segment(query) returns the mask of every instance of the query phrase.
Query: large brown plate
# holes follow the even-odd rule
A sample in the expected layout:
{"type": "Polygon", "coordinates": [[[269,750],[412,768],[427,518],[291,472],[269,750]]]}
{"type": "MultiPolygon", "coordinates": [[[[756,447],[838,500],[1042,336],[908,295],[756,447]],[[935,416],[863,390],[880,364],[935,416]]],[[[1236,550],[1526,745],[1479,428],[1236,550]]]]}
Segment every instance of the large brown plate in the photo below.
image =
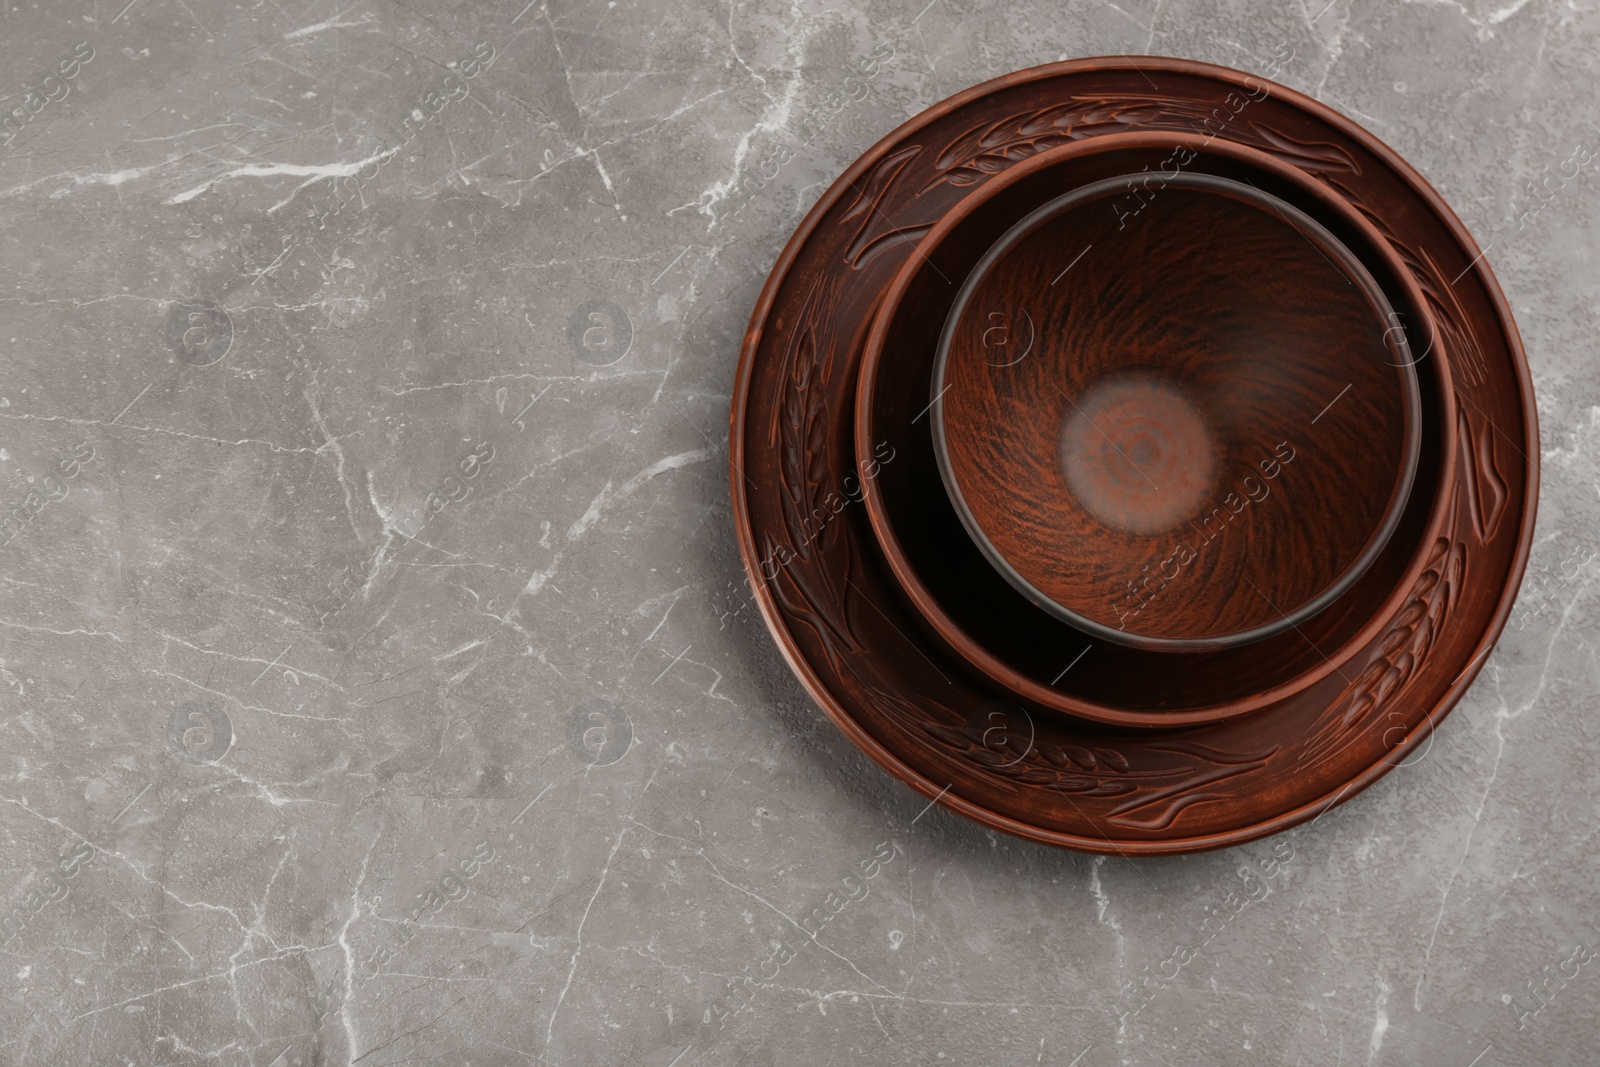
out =
{"type": "Polygon", "coordinates": [[[1474,679],[1510,611],[1531,544],[1538,480],[1536,415],[1525,357],[1505,299],[1470,235],[1435,191],[1385,144],[1317,101],[1241,72],[1191,61],[1145,57],[1077,60],[1020,71],[961,93],[914,118],[868,151],[822,197],[790,240],[758,300],[741,355],[731,410],[732,492],[740,549],[767,623],[797,676],[839,729],[888,772],[944,806],[994,828],[1043,842],[1096,852],[1178,853],[1233,845],[1285,829],[1353,796],[1424,742],[1474,679]],[[1244,718],[1184,730],[1133,732],[1024,711],[926,635],[883,563],[859,496],[851,424],[855,375],[871,317],[888,282],[925,233],[982,181],[1035,153],[1078,139],[1129,130],[1200,131],[1274,154],[1319,179],[1369,217],[1411,269],[1444,339],[1457,394],[1459,453],[1447,520],[1404,611],[1345,667],[1312,686],[1244,718]]]}

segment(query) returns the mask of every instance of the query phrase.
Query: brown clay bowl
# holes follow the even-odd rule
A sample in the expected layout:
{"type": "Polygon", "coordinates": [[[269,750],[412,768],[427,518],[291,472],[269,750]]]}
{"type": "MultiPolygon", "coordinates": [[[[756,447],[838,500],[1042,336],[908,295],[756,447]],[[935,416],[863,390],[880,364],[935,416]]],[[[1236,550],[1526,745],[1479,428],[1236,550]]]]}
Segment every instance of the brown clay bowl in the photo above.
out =
{"type": "MultiPolygon", "coordinates": [[[[1453,483],[1456,460],[1456,410],[1451,376],[1422,293],[1388,242],[1341,198],[1291,164],[1245,146],[1190,134],[1166,132],[1106,134],[1039,153],[993,178],[929,231],[884,292],[865,339],[855,398],[855,445],[859,469],[877,473],[862,483],[871,526],[898,584],[924,627],[963,661],[1028,705],[1121,726],[1172,727],[1219,721],[1274,704],[1338,671],[1396,615],[1425,566],[1448,509],[1443,487],[1453,483]],[[1404,331],[1417,373],[1419,449],[1411,490],[1386,543],[1344,593],[1305,622],[1242,646],[1196,651],[1153,651],[1099,638],[1034,604],[994,568],[967,532],[946,491],[934,448],[930,398],[940,333],[961,286],[998,238],[1021,220],[1058,197],[1103,179],[1159,169],[1176,152],[1187,153],[1184,173],[1210,175],[1247,183],[1310,216],[1361,262],[1385,296],[1404,331]],[[897,459],[879,466],[889,447],[897,459]]],[[[1275,489],[1287,490],[1281,469],[1275,489]]]]}
{"type": "Polygon", "coordinates": [[[987,250],[963,284],[945,322],[932,375],[932,429],[941,475],[962,523],[993,566],[1032,603],[1094,637],[1152,651],[1203,651],[1242,646],[1301,626],[1350,588],[1376,559],[1401,519],[1420,452],[1421,410],[1413,356],[1387,297],[1359,259],[1315,219],[1278,197],[1230,177],[1178,171],[1147,185],[1140,174],[1107,178],[1072,190],[1026,215],[987,250]]]}

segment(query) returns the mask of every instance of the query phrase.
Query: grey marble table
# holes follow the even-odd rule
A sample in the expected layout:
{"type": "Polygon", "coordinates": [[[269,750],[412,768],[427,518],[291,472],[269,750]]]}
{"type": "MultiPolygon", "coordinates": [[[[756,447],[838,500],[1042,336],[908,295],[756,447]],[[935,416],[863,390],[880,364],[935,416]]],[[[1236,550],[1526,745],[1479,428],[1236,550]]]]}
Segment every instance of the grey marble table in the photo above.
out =
{"type": "Polygon", "coordinates": [[[1600,572],[1600,369],[1596,363],[1600,13],[1578,0],[1146,0],[1049,2],[566,0],[421,4],[389,0],[66,0],[1,10],[0,317],[0,505],[10,510],[0,572],[0,1063],[66,1065],[921,1065],[1579,1065],[1595,1063],[1600,1001],[1596,828],[1596,585],[1600,572]],[[1243,66],[1289,43],[1279,78],[1358,119],[1420,167],[1486,245],[1526,339],[1542,414],[1543,494],[1529,577],[1508,633],[1428,754],[1312,826],[1232,851],[1156,863],[1080,857],[980,831],[892,782],[841,738],[795,683],[742,592],[725,476],[726,417],[738,343],[759,286],[784,240],[829,182],[884,132],[949,94],[1012,69],[1086,54],[1163,53],[1243,66]],[[1247,890],[1241,866],[1277,864],[1265,892],[1247,890]],[[817,908],[829,917],[814,936],[795,933],[817,908]]]}

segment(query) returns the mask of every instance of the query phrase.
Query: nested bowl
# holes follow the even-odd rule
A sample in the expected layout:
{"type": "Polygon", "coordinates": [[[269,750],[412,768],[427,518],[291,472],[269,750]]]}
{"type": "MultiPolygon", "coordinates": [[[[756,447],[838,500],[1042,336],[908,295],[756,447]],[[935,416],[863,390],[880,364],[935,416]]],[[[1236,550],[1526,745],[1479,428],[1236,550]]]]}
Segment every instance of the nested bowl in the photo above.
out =
{"type": "Polygon", "coordinates": [[[1141,174],[1091,181],[1028,213],[986,251],[968,276],[945,320],[931,382],[932,439],[942,478],[962,523],[991,564],[1033,604],[1095,637],[1154,651],[1201,651],[1242,646],[1303,624],[1349,589],[1378,555],[1401,519],[1420,452],[1421,411],[1413,357],[1387,297],[1362,262],[1320,223],[1290,203],[1236,178],[1179,170],[1147,184],[1141,174]]]}
{"type": "MultiPolygon", "coordinates": [[[[1116,725],[1172,727],[1227,719],[1277,702],[1335,673],[1398,612],[1439,534],[1456,458],[1456,412],[1448,368],[1418,285],[1385,239],[1345,201],[1299,169],[1254,149],[1183,133],[1104,135],[1041,153],[988,180],[958,214],[944,218],[925,236],[885,293],[866,338],[856,394],[855,444],[862,467],[879,471],[865,486],[865,503],[886,561],[923,624],[959,657],[1027,704],[1116,725]],[[933,378],[943,326],[962,286],[998,239],[1036,210],[1095,183],[1136,173],[1159,173],[1181,158],[1183,173],[1242,183],[1305,215],[1360,263],[1392,311],[1387,363],[1415,365],[1417,443],[1414,472],[1386,540],[1343,592],[1303,621],[1245,644],[1211,648],[1156,650],[1110,640],[1036,604],[993,565],[969,534],[946,488],[934,445],[933,378]],[[885,445],[897,449],[896,462],[877,466],[885,445]]],[[[1308,454],[1291,441],[1294,459],[1245,452],[1258,472],[1239,498],[1271,481],[1273,497],[1256,492],[1247,509],[1290,498],[1288,477],[1308,454]]],[[[1017,361],[1028,336],[1011,329],[1008,337],[989,335],[995,365],[1017,361]]],[[[1059,249],[1056,271],[1084,269],[1080,242],[1059,249]]],[[[1396,491],[1393,479],[1378,491],[1385,513],[1396,491]]],[[[1019,407],[1039,402],[1037,388],[1019,407]]],[[[1189,594],[1169,586],[1173,602],[1189,594]]],[[[1146,201],[1148,210],[1173,187],[1146,201]]],[[[1170,551],[1154,558],[1157,573],[1170,551]]],[[[1360,291],[1372,312],[1373,295],[1360,291]]],[[[1008,369],[1024,366],[1035,350],[1008,369]]]]}

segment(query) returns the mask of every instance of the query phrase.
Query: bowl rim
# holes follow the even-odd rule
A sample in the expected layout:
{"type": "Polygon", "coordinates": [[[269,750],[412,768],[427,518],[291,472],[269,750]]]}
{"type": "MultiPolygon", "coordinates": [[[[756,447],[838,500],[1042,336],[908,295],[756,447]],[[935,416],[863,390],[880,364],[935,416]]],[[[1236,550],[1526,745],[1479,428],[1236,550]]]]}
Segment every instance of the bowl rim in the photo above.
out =
{"type": "Polygon", "coordinates": [[[882,292],[865,341],[857,377],[852,428],[857,465],[868,461],[874,425],[872,402],[890,321],[924,260],[923,247],[932,248],[972,209],[1037,171],[1077,157],[1130,148],[1181,146],[1206,151],[1263,169],[1305,190],[1356,229],[1387,266],[1426,330],[1430,370],[1438,380],[1440,414],[1439,469],[1434,499],[1408,567],[1367,623],[1331,652],[1319,649],[1320,661],[1293,678],[1237,699],[1177,709],[1126,708],[1075,697],[1028,677],[975,640],[946,612],[916,572],[894,532],[876,479],[861,479],[862,498],[872,530],[892,574],[921,619],[955,655],[1014,696],[1042,708],[1113,726],[1164,729],[1220,722],[1273,705],[1333,674],[1378,636],[1405,604],[1411,589],[1428,565],[1429,554],[1448,516],[1458,457],[1457,405],[1453,378],[1439,325],[1414,276],[1376,226],[1340,196],[1293,165],[1245,144],[1180,131],[1164,130],[1104,134],[1044,150],[988,179],[960,213],[941,218],[918,242],[918,253],[907,258],[882,292]]]}
{"type": "MultiPolygon", "coordinates": [[[[1037,207],[1006,230],[971,268],[949,309],[939,337],[930,385],[930,412],[935,456],[946,491],[965,529],[992,566],[1037,607],[1096,638],[1147,651],[1202,652],[1242,647],[1289,631],[1326,609],[1358,581],[1383,551],[1403,517],[1415,479],[1422,441],[1420,392],[1413,358],[1403,328],[1394,344],[1401,363],[1391,364],[1399,373],[1403,421],[1402,456],[1384,509],[1357,555],[1320,591],[1288,612],[1268,601],[1279,618],[1248,628],[1210,636],[1166,637],[1119,629],[1067,607],[1036,586],[1002,552],[971,507],[950,456],[944,398],[950,387],[944,383],[955,335],[971,298],[1007,253],[1051,220],[1123,188],[1137,172],[1104,178],[1070,190],[1037,207]]],[[[1163,187],[1189,188],[1231,198],[1266,214],[1269,208],[1303,236],[1360,290],[1385,327],[1386,340],[1399,318],[1385,293],[1359,258],[1322,224],[1296,206],[1249,183],[1214,174],[1181,172],[1163,176],[1163,187]]]]}

